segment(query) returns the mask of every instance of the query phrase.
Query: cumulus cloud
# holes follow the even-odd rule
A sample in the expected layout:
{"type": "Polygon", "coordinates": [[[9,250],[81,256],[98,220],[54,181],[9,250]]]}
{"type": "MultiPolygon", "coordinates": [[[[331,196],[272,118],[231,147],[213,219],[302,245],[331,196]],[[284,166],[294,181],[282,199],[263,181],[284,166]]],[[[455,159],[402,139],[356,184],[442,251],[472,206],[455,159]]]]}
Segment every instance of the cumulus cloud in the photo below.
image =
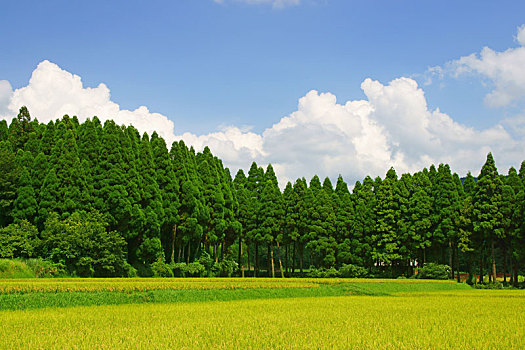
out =
{"type": "Polygon", "coordinates": [[[493,89],[485,98],[486,105],[492,107],[503,107],[512,103],[525,97],[525,25],[518,28],[516,40],[520,46],[515,48],[510,48],[502,52],[496,51],[485,46],[479,54],[473,53],[469,55],[447,63],[443,69],[436,67],[432,68],[430,73],[438,73],[442,75],[443,72],[451,74],[456,77],[464,74],[477,74],[488,79],[493,83],[493,89]]]}
{"type": "Polygon", "coordinates": [[[513,119],[501,124],[481,131],[456,122],[449,116],[438,109],[430,111],[422,89],[411,78],[398,78],[386,85],[368,78],[360,85],[368,99],[338,103],[335,94],[311,91],[299,100],[297,111],[283,118],[260,135],[245,132],[233,127],[221,132],[198,136],[190,133],[183,134],[183,138],[198,149],[207,144],[217,156],[224,157],[227,166],[233,160],[235,167],[248,168],[250,160],[255,160],[260,164],[272,163],[282,185],[299,177],[309,178],[316,174],[334,179],[340,173],[351,183],[367,175],[382,176],[393,165],[399,173],[417,171],[432,164],[449,163],[453,169],[463,175],[470,170],[476,173],[483,163],[488,152],[493,152],[503,170],[521,162],[525,145],[522,120],[513,119]],[[513,127],[513,132],[508,132],[506,128],[513,127]]]}
{"type": "Polygon", "coordinates": [[[10,86],[2,88],[2,84],[0,81],[0,112],[2,108],[2,96],[9,95],[9,103],[3,103],[4,107],[7,111],[2,116],[8,120],[17,114],[19,108],[23,105],[27,106],[32,116],[37,118],[41,122],[47,122],[58,118],[66,114],[72,116],[76,115],[81,122],[96,115],[101,120],[114,119],[118,124],[133,125],[141,132],[151,133],[155,130],[169,141],[173,141],[173,122],[162,114],[150,112],[147,107],[141,106],[132,111],[123,109],[110,99],[110,91],[106,85],[102,83],[94,88],[84,87],[81,78],[62,69],[55,64],[45,60],[40,63],[33,72],[28,85],[16,90],[10,94],[1,92],[11,90],[10,86]]]}
{"type": "Polygon", "coordinates": [[[13,93],[11,85],[8,81],[4,80],[0,80],[0,119],[7,118],[10,114],[10,112],[8,106],[10,101],[12,97],[12,93],[13,93]]]}
{"type": "Polygon", "coordinates": [[[42,61],[34,71],[28,85],[14,91],[8,82],[0,80],[0,113],[7,120],[14,117],[21,105],[26,105],[33,116],[44,122],[58,118],[65,114],[75,115],[82,121],[95,115],[102,120],[113,119],[119,124],[134,125],[141,133],[156,131],[169,142],[181,139],[199,151],[208,146],[234,173],[240,168],[247,169],[254,160],[260,165],[272,163],[282,185],[299,177],[311,178],[314,174],[336,178],[340,173],[350,184],[367,176],[383,176],[392,165],[399,173],[417,171],[432,164],[449,163],[455,171],[463,175],[469,170],[477,174],[489,150],[493,152],[501,171],[522,161],[525,147],[525,119],[521,116],[510,118],[490,128],[479,130],[458,123],[438,109],[429,110],[423,89],[411,78],[398,78],[386,84],[366,78],[360,85],[367,99],[338,103],[335,95],[312,90],[299,99],[296,111],[282,118],[260,134],[233,126],[224,127],[210,134],[198,135],[188,132],[178,135],[174,135],[174,124],[164,115],[150,112],[144,105],[133,111],[120,109],[119,105],[111,101],[108,86],[101,84],[94,88],[84,87],[80,78],[47,61],[42,61]]]}
{"type": "Polygon", "coordinates": [[[243,3],[253,5],[272,5],[273,8],[283,8],[289,6],[293,6],[301,4],[301,0],[214,0],[214,2],[221,4],[223,4],[227,2],[232,2],[243,3]]]}

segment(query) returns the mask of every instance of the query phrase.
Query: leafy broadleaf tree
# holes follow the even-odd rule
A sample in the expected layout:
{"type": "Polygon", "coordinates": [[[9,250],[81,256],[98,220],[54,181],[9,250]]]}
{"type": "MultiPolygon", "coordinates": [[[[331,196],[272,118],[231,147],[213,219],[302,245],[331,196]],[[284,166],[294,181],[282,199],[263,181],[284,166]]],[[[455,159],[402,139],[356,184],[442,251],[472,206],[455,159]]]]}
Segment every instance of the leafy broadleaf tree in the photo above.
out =
{"type": "Polygon", "coordinates": [[[55,214],[51,215],[46,222],[42,237],[43,253],[44,257],[64,267],[69,273],[84,277],[106,277],[126,275],[129,268],[125,258],[125,242],[121,235],[114,231],[106,231],[106,223],[102,214],[95,212],[90,213],[76,212],[63,221],[55,214]]]}

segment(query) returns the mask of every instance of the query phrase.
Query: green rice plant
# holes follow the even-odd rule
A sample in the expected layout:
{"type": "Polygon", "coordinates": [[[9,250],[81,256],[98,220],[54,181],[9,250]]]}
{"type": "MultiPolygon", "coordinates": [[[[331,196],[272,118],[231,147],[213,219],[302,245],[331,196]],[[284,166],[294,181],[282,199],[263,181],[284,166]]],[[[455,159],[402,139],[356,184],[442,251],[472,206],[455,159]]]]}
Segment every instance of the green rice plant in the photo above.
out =
{"type": "Polygon", "coordinates": [[[396,296],[356,296],[218,301],[193,303],[121,305],[80,307],[61,309],[52,308],[28,311],[0,311],[0,348],[10,349],[33,348],[74,348],[143,349],[147,348],[208,349],[434,349],[488,349],[499,348],[522,349],[525,332],[525,315],[523,311],[525,296],[524,291],[468,290],[469,291],[429,292],[425,295],[396,296]]]}

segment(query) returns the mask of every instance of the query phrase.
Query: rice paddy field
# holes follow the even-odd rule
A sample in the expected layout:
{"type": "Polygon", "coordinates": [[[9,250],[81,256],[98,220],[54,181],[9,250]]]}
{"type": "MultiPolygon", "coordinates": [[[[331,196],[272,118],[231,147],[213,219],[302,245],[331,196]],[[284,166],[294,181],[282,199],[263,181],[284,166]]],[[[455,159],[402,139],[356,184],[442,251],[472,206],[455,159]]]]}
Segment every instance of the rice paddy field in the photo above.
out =
{"type": "Polygon", "coordinates": [[[420,280],[288,279],[88,279],[0,280],[0,349],[58,348],[197,349],[418,349],[427,348],[462,349],[525,348],[525,290],[475,290],[464,284],[420,280]]]}

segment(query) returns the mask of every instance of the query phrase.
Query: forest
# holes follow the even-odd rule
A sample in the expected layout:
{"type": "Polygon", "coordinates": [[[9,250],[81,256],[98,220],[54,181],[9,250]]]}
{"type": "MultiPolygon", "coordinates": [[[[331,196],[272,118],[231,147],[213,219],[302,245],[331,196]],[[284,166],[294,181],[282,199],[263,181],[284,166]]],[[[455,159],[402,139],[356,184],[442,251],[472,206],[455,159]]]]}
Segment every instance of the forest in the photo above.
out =
{"type": "Polygon", "coordinates": [[[468,273],[470,281],[487,276],[490,283],[501,272],[516,286],[525,258],[525,160],[518,170],[510,168],[507,174],[498,174],[492,154],[488,154],[479,174],[460,177],[446,164],[433,165],[413,174],[398,175],[392,167],[383,178],[366,177],[351,189],[340,175],[335,185],[327,178],[298,179],[281,190],[271,164],[264,169],[254,162],[246,173],[240,169],[234,176],[207,147],[200,153],[178,140],[170,146],[156,133],[142,135],[132,126],[120,126],[109,120],[102,123],[96,116],[80,124],[76,117],[65,116],[46,125],[32,118],[26,107],[10,122],[0,121],[0,259],[40,259],[71,276],[102,277],[127,276],[224,276],[287,277],[292,276],[411,277],[423,266],[432,264],[449,265],[449,278],[460,278],[460,273],[468,273]]]}

